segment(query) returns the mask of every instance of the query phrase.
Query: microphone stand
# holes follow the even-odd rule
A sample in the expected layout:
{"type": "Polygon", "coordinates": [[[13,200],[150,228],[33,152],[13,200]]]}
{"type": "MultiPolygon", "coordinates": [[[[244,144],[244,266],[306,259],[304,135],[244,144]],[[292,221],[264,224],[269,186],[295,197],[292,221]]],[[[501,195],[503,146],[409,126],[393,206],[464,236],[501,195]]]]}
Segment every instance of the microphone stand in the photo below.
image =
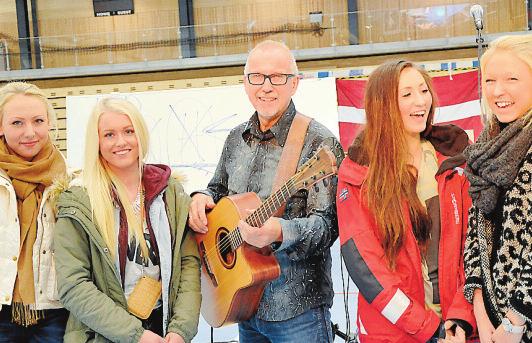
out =
{"type": "MultiPolygon", "coordinates": [[[[476,42],[477,44],[477,58],[478,64],[477,87],[478,91],[479,103],[482,104],[482,100],[481,81],[481,76],[480,59],[483,53],[483,49],[484,39],[482,36],[482,27],[480,28],[476,28],[477,34],[476,42]]],[[[482,119],[485,124],[486,119],[487,118],[482,118],[482,119]]]]}
{"type": "Polygon", "coordinates": [[[332,328],[333,336],[337,336],[344,340],[344,342],[350,343],[354,343],[358,342],[356,336],[351,335],[353,334],[343,333],[343,332],[339,330],[339,328],[338,324],[332,324],[332,328]]]}

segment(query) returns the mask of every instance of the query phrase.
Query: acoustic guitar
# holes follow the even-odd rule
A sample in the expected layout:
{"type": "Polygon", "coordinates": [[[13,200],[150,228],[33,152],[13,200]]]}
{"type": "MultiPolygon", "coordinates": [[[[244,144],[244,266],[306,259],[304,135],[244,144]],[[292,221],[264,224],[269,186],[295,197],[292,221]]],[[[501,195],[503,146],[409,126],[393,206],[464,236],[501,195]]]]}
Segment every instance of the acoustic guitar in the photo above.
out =
{"type": "Polygon", "coordinates": [[[201,262],[201,283],[202,299],[201,312],[207,323],[213,327],[218,327],[247,320],[255,313],[263,293],[265,284],[279,276],[280,268],[270,248],[256,248],[244,242],[237,225],[240,219],[244,220],[251,226],[260,228],[266,220],[276,213],[293,194],[302,189],[308,189],[320,180],[336,173],[336,158],[327,146],[323,146],[283,185],[262,203],[257,194],[252,192],[223,197],[207,215],[209,231],[205,234],[195,234],[199,249],[201,262]]]}

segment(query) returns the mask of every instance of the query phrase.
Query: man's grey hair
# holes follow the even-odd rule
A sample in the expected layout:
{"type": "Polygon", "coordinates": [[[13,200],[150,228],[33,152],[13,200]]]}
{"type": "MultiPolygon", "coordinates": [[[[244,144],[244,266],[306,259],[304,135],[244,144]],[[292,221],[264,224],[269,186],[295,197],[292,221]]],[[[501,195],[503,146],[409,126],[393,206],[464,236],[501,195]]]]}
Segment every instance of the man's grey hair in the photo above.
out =
{"type": "Polygon", "coordinates": [[[290,50],[287,45],[282,42],[278,41],[270,40],[266,40],[259,43],[249,52],[244,69],[244,74],[248,74],[248,63],[251,56],[257,51],[269,46],[277,47],[285,50],[289,53],[291,68],[291,73],[298,75],[298,68],[294,56],[290,50]]]}

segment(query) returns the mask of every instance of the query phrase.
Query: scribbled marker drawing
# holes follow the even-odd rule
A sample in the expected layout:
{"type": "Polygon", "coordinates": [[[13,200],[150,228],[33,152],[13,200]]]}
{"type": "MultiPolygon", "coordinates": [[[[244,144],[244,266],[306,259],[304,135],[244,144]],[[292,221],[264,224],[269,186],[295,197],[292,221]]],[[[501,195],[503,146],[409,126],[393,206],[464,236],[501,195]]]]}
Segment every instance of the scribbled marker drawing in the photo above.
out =
{"type": "Polygon", "coordinates": [[[220,125],[224,123],[233,118],[238,116],[238,114],[232,114],[222,118],[207,126],[203,129],[203,132],[207,133],[226,132],[230,131],[231,129],[232,128],[221,127],[223,128],[218,128],[220,125]]]}
{"type": "Polygon", "coordinates": [[[171,111],[178,122],[180,124],[188,139],[192,144],[195,151],[200,160],[203,161],[205,160],[202,155],[197,144],[195,144],[194,140],[191,134],[188,130],[187,128],[177,114],[172,105],[169,105],[171,111]]]}

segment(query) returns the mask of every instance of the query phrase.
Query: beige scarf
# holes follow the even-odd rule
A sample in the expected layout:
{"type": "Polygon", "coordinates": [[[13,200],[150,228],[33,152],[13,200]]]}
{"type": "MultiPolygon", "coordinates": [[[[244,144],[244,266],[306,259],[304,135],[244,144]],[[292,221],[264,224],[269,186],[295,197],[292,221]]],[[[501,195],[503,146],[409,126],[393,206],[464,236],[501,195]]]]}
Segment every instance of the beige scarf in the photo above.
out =
{"type": "Polygon", "coordinates": [[[20,225],[20,251],[17,269],[17,276],[13,293],[12,314],[12,321],[20,325],[27,326],[34,325],[42,316],[40,312],[30,308],[30,304],[35,304],[35,296],[33,266],[33,246],[37,237],[37,218],[43,195],[44,189],[52,184],[53,180],[66,174],[66,165],[60,152],[49,140],[32,161],[26,161],[11,150],[6,143],[4,137],[0,141],[0,169],[4,170],[11,180],[16,194],[18,214],[20,225]]]}

